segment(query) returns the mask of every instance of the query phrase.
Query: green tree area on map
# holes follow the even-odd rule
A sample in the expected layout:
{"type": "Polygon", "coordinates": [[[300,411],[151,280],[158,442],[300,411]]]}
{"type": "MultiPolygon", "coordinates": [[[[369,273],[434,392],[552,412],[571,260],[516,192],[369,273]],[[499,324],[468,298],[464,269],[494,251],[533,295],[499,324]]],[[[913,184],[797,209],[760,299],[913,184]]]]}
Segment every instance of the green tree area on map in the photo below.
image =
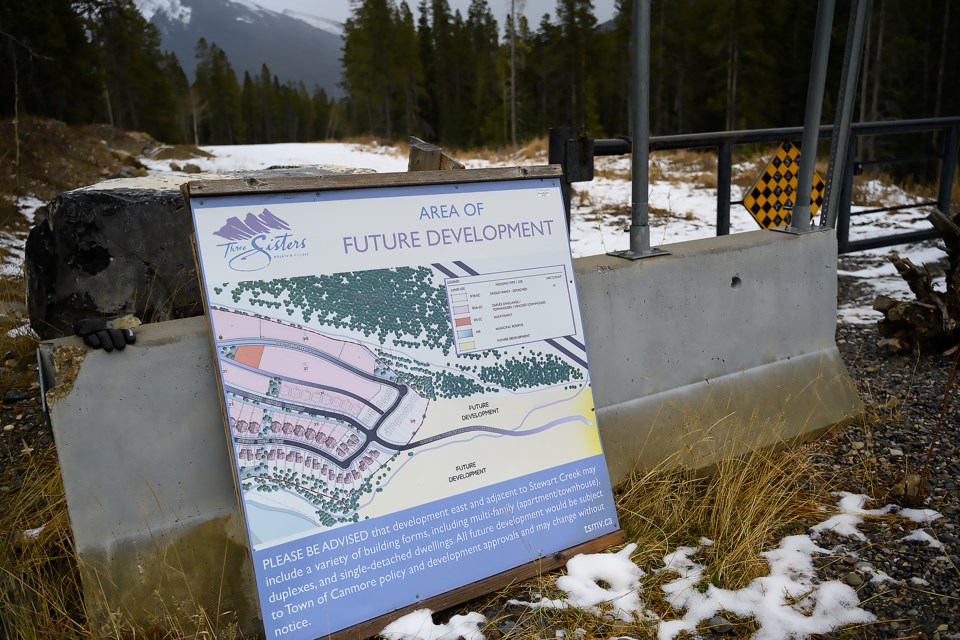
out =
{"type": "MultiPolygon", "coordinates": [[[[426,267],[398,267],[396,268],[236,283],[228,292],[234,303],[239,305],[246,295],[249,305],[284,310],[291,319],[362,332],[367,337],[375,337],[381,345],[411,348],[439,349],[449,357],[453,344],[445,287],[433,285],[434,272],[426,267]]],[[[521,357],[505,357],[499,350],[490,353],[498,362],[497,367],[457,363],[453,365],[469,376],[438,368],[433,364],[380,350],[379,355],[385,366],[379,367],[377,375],[388,378],[398,378],[429,399],[468,397],[484,393],[494,393],[501,389],[516,390],[557,384],[583,379],[583,372],[554,354],[530,351],[521,357]]],[[[484,359],[479,353],[467,353],[457,358],[466,362],[484,359]]],[[[229,282],[213,289],[218,296],[231,287],[229,282]]]]}
{"type": "Polygon", "coordinates": [[[479,375],[485,382],[495,384],[514,391],[524,388],[555,385],[573,379],[580,380],[584,377],[580,369],[572,367],[559,357],[553,354],[547,354],[540,352],[532,352],[522,358],[509,358],[498,366],[484,366],[480,368],[479,375]]]}
{"type": "MultiPolygon", "coordinates": [[[[251,305],[285,310],[288,316],[304,323],[315,322],[336,328],[356,330],[368,337],[375,336],[383,345],[393,333],[393,343],[399,346],[413,348],[440,348],[446,356],[453,349],[444,288],[432,285],[433,272],[425,267],[398,267],[398,268],[339,273],[330,275],[315,275],[260,281],[240,282],[229,292],[234,302],[239,304],[245,293],[251,305]]],[[[224,290],[216,287],[215,292],[219,294],[224,290]]]]}

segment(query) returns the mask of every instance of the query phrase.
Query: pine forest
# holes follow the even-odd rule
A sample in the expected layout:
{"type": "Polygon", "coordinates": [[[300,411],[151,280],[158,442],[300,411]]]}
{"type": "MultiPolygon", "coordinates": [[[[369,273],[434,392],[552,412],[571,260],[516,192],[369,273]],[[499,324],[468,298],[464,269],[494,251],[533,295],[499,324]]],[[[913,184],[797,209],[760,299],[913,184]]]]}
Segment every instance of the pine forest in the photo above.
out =
{"type": "MultiPolygon", "coordinates": [[[[615,19],[598,25],[591,0],[557,0],[554,11],[535,24],[508,12],[504,25],[495,20],[489,0],[472,0],[465,15],[451,9],[448,1],[352,0],[352,15],[343,27],[342,82],[334,92],[275,76],[265,64],[258,72],[238,74],[216,42],[197,41],[194,60],[180,60],[162,49],[159,31],[144,19],[131,0],[5,0],[0,6],[0,116],[42,115],[72,124],[109,123],[124,129],[144,131],[167,143],[227,144],[322,140],[365,135],[397,140],[413,135],[454,148],[511,146],[544,135],[549,127],[568,126],[598,138],[629,134],[630,24],[631,0],[617,0],[615,19]]],[[[654,0],[651,15],[651,130],[652,135],[802,125],[817,3],[792,0],[654,0]]],[[[956,82],[955,62],[960,58],[959,13],[949,0],[872,0],[854,120],[870,121],[960,114],[960,83],[956,82]]],[[[850,0],[837,0],[823,118],[832,122],[850,7],[850,0]]],[[[522,0],[491,0],[520,6],[522,0]]]]}

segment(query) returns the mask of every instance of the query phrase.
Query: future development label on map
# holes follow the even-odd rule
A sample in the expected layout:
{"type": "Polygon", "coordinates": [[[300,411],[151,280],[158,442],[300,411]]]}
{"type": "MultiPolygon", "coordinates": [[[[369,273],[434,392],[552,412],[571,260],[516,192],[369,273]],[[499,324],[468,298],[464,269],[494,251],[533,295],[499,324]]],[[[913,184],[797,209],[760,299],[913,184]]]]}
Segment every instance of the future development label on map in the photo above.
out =
{"type": "Polygon", "coordinates": [[[326,635],[619,529],[597,427],[581,323],[558,180],[537,180],[191,198],[198,249],[242,503],[249,534],[267,638],[313,638],[326,635]]]}

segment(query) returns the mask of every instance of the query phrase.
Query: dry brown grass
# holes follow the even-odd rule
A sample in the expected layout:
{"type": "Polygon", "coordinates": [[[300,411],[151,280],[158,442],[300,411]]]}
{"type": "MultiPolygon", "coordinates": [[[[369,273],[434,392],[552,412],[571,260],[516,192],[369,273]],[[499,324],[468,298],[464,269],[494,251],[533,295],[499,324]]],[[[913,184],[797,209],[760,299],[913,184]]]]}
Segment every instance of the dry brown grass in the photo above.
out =
{"type": "Polygon", "coordinates": [[[640,543],[640,560],[651,564],[679,546],[695,545],[700,537],[707,537],[715,543],[704,552],[715,585],[725,588],[741,588],[755,578],[767,574],[768,565],[759,553],[770,548],[783,536],[803,530],[818,517],[818,508],[829,494],[829,485],[816,469],[803,448],[793,448],[778,452],[761,450],[725,459],[707,477],[688,467],[672,467],[669,462],[649,470],[637,469],[618,490],[618,511],[622,525],[631,540],[640,543]]]}
{"type": "Polygon", "coordinates": [[[62,483],[53,448],[28,453],[26,445],[23,450],[10,452],[15,460],[3,473],[3,489],[0,497],[0,583],[0,635],[7,638],[39,639],[44,638],[86,638],[85,620],[79,577],[66,508],[62,483]]]}

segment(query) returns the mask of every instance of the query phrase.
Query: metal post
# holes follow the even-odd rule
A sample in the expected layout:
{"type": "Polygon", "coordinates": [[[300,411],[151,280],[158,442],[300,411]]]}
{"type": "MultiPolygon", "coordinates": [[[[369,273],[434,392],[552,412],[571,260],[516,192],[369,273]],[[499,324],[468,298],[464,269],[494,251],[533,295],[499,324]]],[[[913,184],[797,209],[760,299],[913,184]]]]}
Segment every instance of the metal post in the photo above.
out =
{"type": "Polygon", "coordinates": [[[851,144],[847,150],[846,166],[851,169],[843,175],[840,189],[837,231],[838,253],[843,254],[847,252],[849,247],[849,234],[851,218],[851,210],[854,174],[852,169],[856,156],[856,144],[851,144]]]}
{"type": "Polygon", "coordinates": [[[944,142],[944,154],[941,164],[941,171],[938,196],[938,208],[945,215],[950,215],[951,203],[951,191],[957,165],[958,145],[960,141],[960,127],[954,125],[945,131],[944,142]]]}
{"type": "Polygon", "coordinates": [[[635,0],[633,13],[634,47],[632,54],[632,88],[633,100],[632,137],[634,141],[632,159],[632,217],[630,233],[630,250],[634,253],[644,253],[650,249],[649,221],[649,94],[650,0],[635,0]]]}
{"type": "Polygon", "coordinates": [[[818,137],[835,1],[831,0],[819,0],[818,6],[814,46],[808,85],[801,150],[797,192],[790,226],[784,230],[795,233],[806,233],[810,231],[811,206],[810,201],[816,157],[818,137]]]}
{"type": "Polygon", "coordinates": [[[853,0],[839,88],[839,101],[832,135],[830,157],[820,218],[820,228],[836,228],[839,199],[833,195],[833,186],[835,182],[842,184],[845,171],[852,171],[852,166],[848,163],[846,150],[851,138],[850,129],[854,105],[869,4],[868,0],[853,0]]]}
{"type": "Polygon", "coordinates": [[[731,182],[732,146],[731,142],[725,141],[718,146],[717,157],[718,166],[717,171],[718,180],[717,197],[717,236],[728,235],[730,231],[731,182]]]}
{"type": "Polygon", "coordinates": [[[560,179],[561,193],[564,206],[568,231],[571,225],[571,185],[568,174],[568,163],[566,153],[566,142],[572,135],[572,129],[568,127],[549,128],[548,149],[548,163],[561,165],[562,175],[560,179]]]}
{"type": "Polygon", "coordinates": [[[650,68],[649,60],[650,44],[650,0],[634,0],[633,13],[632,88],[631,92],[632,112],[632,211],[629,250],[614,252],[608,254],[633,260],[668,253],[662,250],[650,248],[649,208],[648,198],[649,186],[649,90],[650,68]]]}

